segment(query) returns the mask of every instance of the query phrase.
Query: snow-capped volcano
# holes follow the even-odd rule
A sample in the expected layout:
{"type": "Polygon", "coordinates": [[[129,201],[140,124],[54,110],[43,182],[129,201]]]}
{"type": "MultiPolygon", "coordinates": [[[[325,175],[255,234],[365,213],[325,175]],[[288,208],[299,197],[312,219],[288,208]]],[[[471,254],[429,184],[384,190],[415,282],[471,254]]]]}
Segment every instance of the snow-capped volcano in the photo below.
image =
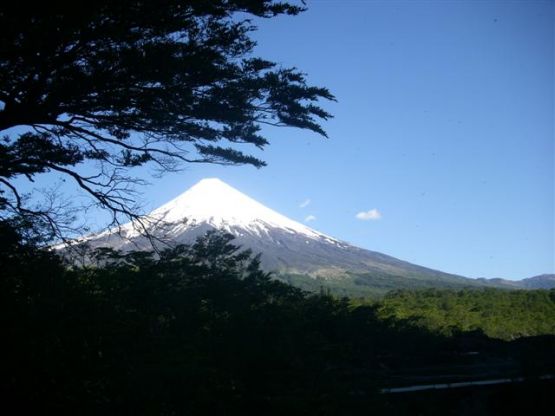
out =
{"type": "MultiPolygon", "coordinates": [[[[264,269],[283,275],[306,276],[310,281],[318,277],[326,280],[347,281],[356,286],[404,287],[410,281],[409,287],[420,286],[447,286],[476,285],[476,281],[419,266],[379,253],[359,248],[316,231],[265,206],[216,178],[202,180],[179,196],[151,212],[143,223],[150,234],[170,244],[189,244],[208,231],[216,229],[235,235],[234,244],[261,254],[261,264],[264,269]]],[[[129,222],[117,230],[109,230],[79,239],[92,247],[109,247],[121,250],[152,250],[152,239],[145,238],[140,227],[129,222]]],[[[302,285],[307,286],[306,280],[302,285]]]]}
{"type": "Polygon", "coordinates": [[[108,230],[79,239],[94,247],[109,246],[119,249],[148,249],[152,241],[147,242],[143,235],[145,226],[150,234],[168,243],[189,243],[208,230],[215,229],[233,234],[239,244],[258,249],[262,240],[271,241],[276,245],[283,245],[285,239],[293,238],[302,241],[305,245],[318,242],[332,245],[336,247],[348,247],[348,244],[316,231],[269,208],[244,194],[217,178],[208,178],[200,181],[182,194],[146,215],[140,224],[137,222],[125,224],[116,230],[108,230]],[[251,244],[251,239],[259,240],[256,244],[251,244]]]}
{"type": "Polygon", "coordinates": [[[149,216],[150,218],[170,224],[176,224],[169,231],[175,235],[200,224],[207,224],[219,229],[233,233],[239,228],[251,234],[260,236],[268,233],[272,230],[279,229],[289,233],[303,235],[308,238],[315,239],[321,238],[336,241],[302,224],[292,220],[270,209],[216,178],[209,178],[202,180],[181,195],[153,211],[149,216]]]}
{"type": "Polygon", "coordinates": [[[109,245],[119,248],[127,248],[127,242],[132,242],[135,248],[139,242],[139,247],[143,248],[140,242],[145,227],[153,235],[169,243],[180,243],[189,242],[198,236],[200,231],[205,231],[210,228],[216,229],[233,234],[237,238],[253,237],[267,239],[279,232],[309,241],[321,241],[338,246],[347,246],[347,244],[312,229],[286,217],[254,200],[217,178],[208,178],[200,181],[182,194],[146,215],[139,225],[138,222],[126,224],[116,230],[107,230],[95,235],[88,236],[81,239],[95,246],[109,245]]]}

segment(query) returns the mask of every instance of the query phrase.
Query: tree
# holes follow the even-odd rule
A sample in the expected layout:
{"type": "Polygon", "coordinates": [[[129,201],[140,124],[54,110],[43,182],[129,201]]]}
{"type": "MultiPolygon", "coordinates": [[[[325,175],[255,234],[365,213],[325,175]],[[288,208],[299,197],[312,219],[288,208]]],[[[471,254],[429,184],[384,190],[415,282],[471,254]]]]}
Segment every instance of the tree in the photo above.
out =
{"type": "Polygon", "coordinates": [[[319,122],[331,116],[317,104],[320,99],[335,99],[327,89],[308,85],[304,74],[293,68],[284,68],[253,55],[254,41],[248,36],[256,28],[247,17],[270,18],[281,14],[295,15],[303,11],[303,7],[271,0],[127,0],[118,2],[99,0],[86,5],[54,1],[38,5],[23,1],[0,7],[0,131],[5,132],[0,148],[0,211],[4,218],[14,215],[28,217],[60,236],[71,220],[58,215],[54,197],[48,208],[32,209],[19,190],[18,177],[33,180],[36,175],[54,171],[70,179],[98,205],[111,211],[113,224],[117,224],[121,215],[138,219],[133,191],[139,182],[129,173],[130,168],[151,164],[162,172],[175,171],[190,163],[209,163],[264,166],[264,162],[237,147],[242,143],[263,149],[269,142],[261,133],[261,125],[298,127],[326,136],[319,122]],[[81,165],[95,168],[94,174],[82,174],[81,165]]]}

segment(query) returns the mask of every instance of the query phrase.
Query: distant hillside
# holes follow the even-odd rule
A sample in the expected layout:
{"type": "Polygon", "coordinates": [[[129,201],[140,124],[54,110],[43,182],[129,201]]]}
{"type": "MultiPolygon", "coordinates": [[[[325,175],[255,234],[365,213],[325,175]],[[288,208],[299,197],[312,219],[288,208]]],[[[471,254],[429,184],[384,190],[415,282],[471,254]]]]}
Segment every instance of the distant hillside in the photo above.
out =
{"type": "Polygon", "coordinates": [[[306,274],[277,273],[276,277],[282,281],[311,292],[328,291],[334,295],[358,298],[380,298],[389,292],[401,289],[410,290],[418,290],[431,288],[442,289],[466,289],[493,288],[513,290],[518,288],[498,282],[494,282],[484,279],[456,278],[451,279],[441,278],[430,279],[429,275],[424,274],[420,276],[414,275],[410,277],[403,275],[375,272],[364,273],[346,273],[343,278],[339,279],[326,278],[318,276],[314,277],[306,274]]]}
{"type": "Polygon", "coordinates": [[[524,279],[518,282],[521,287],[529,289],[550,289],[555,288],[555,274],[544,274],[524,279]]]}
{"type": "Polygon", "coordinates": [[[555,274],[543,274],[540,275],[520,280],[510,280],[499,278],[490,279],[480,278],[476,280],[485,284],[490,284],[493,286],[509,288],[520,289],[551,289],[555,288],[555,274]]]}

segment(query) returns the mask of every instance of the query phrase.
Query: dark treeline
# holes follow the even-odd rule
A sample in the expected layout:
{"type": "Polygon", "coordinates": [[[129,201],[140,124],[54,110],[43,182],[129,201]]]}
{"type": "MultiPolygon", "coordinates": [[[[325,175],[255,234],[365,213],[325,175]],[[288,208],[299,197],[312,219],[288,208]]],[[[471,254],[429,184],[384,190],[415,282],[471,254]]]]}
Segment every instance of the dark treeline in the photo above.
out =
{"type": "MultiPolygon", "coordinates": [[[[58,256],[23,242],[14,228],[2,223],[0,261],[1,278],[0,301],[5,351],[2,357],[1,390],[5,408],[14,405],[24,414],[40,408],[42,414],[145,414],[168,415],[193,414],[281,414],[291,412],[306,414],[351,414],[372,409],[373,413],[412,412],[402,401],[379,394],[381,386],[414,383],[411,373],[427,368],[426,375],[448,372],[451,365],[474,367],[476,358],[468,353],[478,351],[481,366],[491,362],[488,375],[500,371],[535,376],[554,370],[549,360],[555,344],[549,336],[511,343],[490,339],[478,331],[452,333],[450,337],[422,329],[410,319],[382,315],[388,307],[400,312],[400,294],[386,299],[384,304],[353,306],[350,301],[321,294],[310,294],[274,280],[260,269],[256,258],[232,245],[228,235],[210,234],[191,246],[183,246],[155,255],[143,252],[123,254],[105,250],[94,253],[94,263],[84,268],[68,267],[58,256]]],[[[480,375],[468,370],[470,378],[480,375]]]]}

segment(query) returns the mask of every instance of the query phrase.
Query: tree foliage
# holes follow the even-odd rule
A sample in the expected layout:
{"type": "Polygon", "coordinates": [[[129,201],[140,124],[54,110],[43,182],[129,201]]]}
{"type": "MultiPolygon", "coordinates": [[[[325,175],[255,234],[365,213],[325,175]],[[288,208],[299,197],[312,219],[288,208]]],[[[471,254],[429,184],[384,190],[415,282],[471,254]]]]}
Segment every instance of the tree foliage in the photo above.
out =
{"type": "Polygon", "coordinates": [[[61,222],[52,220],[51,210],[34,210],[27,205],[16,184],[19,177],[33,178],[40,173],[53,172],[66,176],[101,206],[110,210],[116,220],[119,214],[133,215],[135,211],[129,168],[150,164],[165,172],[179,169],[188,163],[248,164],[260,167],[265,163],[243,149],[242,144],[263,148],[269,143],[261,132],[261,125],[298,127],[326,136],[319,122],[331,116],[317,104],[321,99],[334,100],[328,89],[308,85],[304,74],[294,68],[285,68],[253,54],[255,43],[250,36],[255,27],[249,17],[270,18],[281,14],[294,15],[302,11],[303,7],[270,0],[130,0],[116,2],[102,0],[84,6],[80,3],[50,2],[32,6],[24,1],[0,7],[0,131],[7,131],[0,149],[0,208],[28,216],[34,215],[53,226],[61,222]],[[94,173],[85,175],[76,167],[94,161],[94,173]],[[13,127],[26,128],[14,132],[13,127]]]}
{"type": "Polygon", "coordinates": [[[379,302],[379,314],[384,318],[392,318],[410,321],[412,325],[448,335],[456,332],[478,330],[491,337],[509,340],[521,337],[549,334],[555,335],[555,290],[516,290],[482,289],[447,290],[428,289],[416,291],[403,290],[392,292],[379,302]]]}
{"type": "Polygon", "coordinates": [[[166,415],[193,414],[358,414],[370,409],[377,414],[396,414],[397,397],[388,412],[386,398],[376,390],[390,383],[414,383],[415,375],[428,379],[433,373],[444,383],[446,376],[468,372],[471,379],[477,379],[476,371],[486,371],[488,375],[507,368],[520,374],[525,369],[541,374],[552,372],[554,337],[513,344],[490,340],[482,333],[455,332],[449,337],[415,325],[412,320],[381,316],[380,305],[352,307],[348,301],[321,294],[315,296],[274,280],[259,269],[256,257],[231,244],[231,235],[208,234],[192,245],[183,245],[156,255],[146,252],[123,253],[107,250],[95,251],[97,263],[84,268],[68,267],[54,254],[22,242],[18,230],[0,221],[0,311],[4,350],[0,360],[0,393],[7,409],[15,405],[22,414],[46,413],[166,415]],[[469,351],[481,351],[472,362],[465,354],[469,351]]]}

